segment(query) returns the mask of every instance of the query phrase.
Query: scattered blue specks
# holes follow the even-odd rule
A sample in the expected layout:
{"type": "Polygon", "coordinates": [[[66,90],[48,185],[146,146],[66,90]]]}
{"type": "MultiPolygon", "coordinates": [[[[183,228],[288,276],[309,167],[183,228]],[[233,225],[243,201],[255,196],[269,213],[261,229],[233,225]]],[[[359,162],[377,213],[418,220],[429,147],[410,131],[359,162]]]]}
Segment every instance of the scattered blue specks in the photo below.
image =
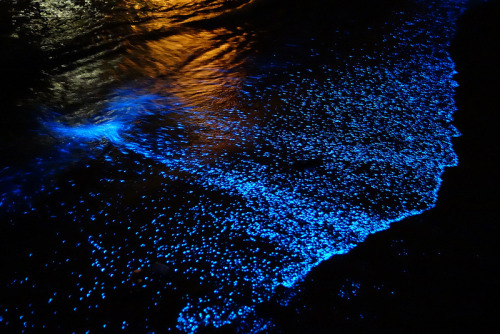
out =
{"type": "MultiPolygon", "coordinates": [[[[206,326],[220,327],[233,322],[245,327],[248,333],[264,332],[273,325],[256,317],[255,306],[274,297],[276,289],[291,291],[283,303],[314,266],[335,255],[348,252],[370,234],[388,228],[391,223],[431,208],[435,204],[444,168],[458,164],[451,142],[457,131],[452,125],[455,67],[446,50],[453,33],[454,22],[461,9],[463,1],[431,1],[437,6],[421,6],[418,12],[394,15],[394,25],[373,38],[378,46],[371,49],[356,48],[340,54],[322,45],[321,58],[316,48],[309,49],[315,63],[309,63],[308,58],[291,59],[286,54],[272,58],[277,66],[253,66],[251,70],[236,73],[241,61],[237,47],[222,47],[217,43],[191,61],[207,61],[192,69],[187,65],[170,81],[135,80],[135,89],[113,90],[108,101],[91,115],[83,111],[46,122],[46,131],[54,137],[55,154],[37,164],[48,175],[56,175],[81,161],[88,171],[95,167],[100,173],[59,180],[57,187],[42,178],[37,194],[66,199],[48,208],[52,219],[78,226],[81,246],[88,252],[89,267],[70,273],[76,289],[73,297],[65,291],[75,312],[99,313],[99,306],[113,299],[113,290],[124,286],[151,292],[150,311],[160,306],[169,291],[181,296],[182,304],[177,319],[177,329],[191,334],[206,326]],[[160,279],[163,285],[154,291],[152,281],[160,279]]],[[[349,300],[362,288],[358,283],[347,281],[338,295],[349,300]]],[[[163,37],[159,34],[153,47],[141,49],[141,59],[153,61],[163,37]]],[[[70,260],[47,260],[49,266],[57,268],[70,260]]],[[[20,197],[26,187],[12,186],[11,193],[20,197]]],[[[0,207],[9,209],[8,196],[0,195],[0,207]]],[[[24,174],[12,178],[1,175],[0,181],[24,180],[24,174]]],[[[161,52],[172,52],[168,34],[161,52]]],[[[115,325],[123,329],[133,325],[120,319],[115,325]]],[[[53,306],[59,297],[48,301],[53,306]]],[[[155,322],[145,319],[147,326],[155,322]]]]}

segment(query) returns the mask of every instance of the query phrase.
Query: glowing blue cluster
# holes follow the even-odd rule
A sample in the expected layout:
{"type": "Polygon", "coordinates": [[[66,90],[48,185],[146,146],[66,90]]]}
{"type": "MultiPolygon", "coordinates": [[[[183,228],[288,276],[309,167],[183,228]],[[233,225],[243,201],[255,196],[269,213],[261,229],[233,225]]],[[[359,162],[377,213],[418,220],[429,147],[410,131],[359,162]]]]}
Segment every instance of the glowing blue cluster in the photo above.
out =
{"type": "MultiPolygon", "coordinates": [[[[105,161],[100,180],[91,191],[78,194],[78,199],[64,203],[68,215],[87,237],[83,241],[91,250],[91,266],[96,269],[95,284],[91,286],[75,271],[74,278],[78,293],[68,297],[77,308],[97,309],[108,292],[129,284],[132,273],[153,266],[152,273],[162,273],[164,287],[151,296],[151,309],[161,302],[164,291],[180,291],[185,306],[179,314],[177,328],[187,333],[194,333],[204,326],[218,327],[235,322],[244,324],[247,317],[253,317],[256,305],[270,299],[278,287],[293,288],[314,266],[333,255],[347,252],[370,234],[387,228],[391,222],[419,213],[434,206],[444,168],[457,164],[451,141],[458,133],[451,124],[454,107],[454,65],[445,50],[453,31],[452,23],[460,9],[460,2],[437,2],[424,12],[401,16],[394,29],[383,36],[377,49],[364,52],[356,49],[341,55],[332,50],[329,56],[337,61],[326,61],[311,50],[311,64],[291,63],[286,69],[266,70],[247,79],[234,105],[218,111],[215,104],[190,104],[167,95],[146,94],[143,88],[117,91],[103,111],[89,118],[57,120],[45,123],[51,134],[56,136],[59,151],[74,152],[74,147],[92,152],[91,157],[105,161]]],[[[345,289],[338,294],[346,298],[355,294],[359,285],[346,283],[345,289]]],[[[255,321],[249,332],[264,331],[268,323],[255,321]]],[[[146,277],[135,283],[147,287],[149,281],[146,277]]]]}

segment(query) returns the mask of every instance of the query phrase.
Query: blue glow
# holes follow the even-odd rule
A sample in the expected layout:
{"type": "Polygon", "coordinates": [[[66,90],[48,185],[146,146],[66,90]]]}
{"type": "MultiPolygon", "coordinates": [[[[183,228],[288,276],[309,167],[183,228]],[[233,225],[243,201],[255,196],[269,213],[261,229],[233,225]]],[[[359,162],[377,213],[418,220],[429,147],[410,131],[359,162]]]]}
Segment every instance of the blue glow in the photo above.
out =
{"type": "Polygon", "coordinates": [[[127,129],[128,125],[127,125],[120,121],[114,121],[98,124],[87,125],[73,126],[75,127],[64,126],[58,123],[52,124],[50,127],[54,132],[61,136],[68,137],[72,137],[87,140],[97,140],[106,139],[112,142],[120,142],[121,138],[120,133],[127,129]]]}
{"type": "MultiPolygon", "coordinates": [[[[46,132],[55,137],[54,156],[60,167],[83,160],[102,167],[99,179],[77,194],[77,198],[59,204],[67,210],[55,218],[81,225],[82,242],[88,248],[94,280],[92,285],[78,272],[71,273],[78,293],[50,297],[49,304],[55,304],[59,298],[67,298],[75,309],[94,312],[109,299],[109,292],[123,286],[147,289],[152,279],[146,275],[130,280],[148,270],[162,277],[164,286],[151,295],[151,310],[161,303],[164,292],[176,291],[182,295],[183,307],[178,316],[177,328],[186,333],[194,333],[204,326],[221,326],[235,322],[249,333],[265,332],[272,324],[255,317],[255,306],[274,297],[277,288],[287,288],[290,294],[281,301],[284,305],[312,268],[331,256],[346,253],[371,234],[389,228],[391,223],[422,212],[434,206],[444,169],[458,164],[451,142],[457,131],[451,123],[454,110],[454,64],[445,50],[453,33],[453,24],[462,7],[459,1],[436,1],[436,6],[404,17],[382,39],[381,46],[371,51],[350,50],[335,62],[329,61],[339,56],[331,49],[324,58],[305,65],[291,62],[285,66],[267,67],[246,78],[233,99],[223,94],[214,101],[174,97],[177,92],[170,86],[149,91],[146,83],[137,82],[137,88],[112,91],[106,105],[90,117],[84,113],[45,122],[46,132]]],[[[357,282],[347,282],[338,296],[351,299],[359,289],[357,282]]],[[[50,157],[38,163],[48,175],[56,175],[64,167],[53,168],[50,157]]],[[[45,180],[37,192],[45,194],[59,191],[45,180]]],[[[20,197],[24,194],[21,182],[13,182],[20,197]]],[[[28,277],[11,283],[16,286],[27,285],[28,277]]],[[[69,260],[46,264],[56,268],[69,260]]],[[[309,56],[314,59],[317,53],[312,49],[309,56]]],[[[68,180],[68,190],[76,184],[68,180]]]]}
{"type": "Polygon", "coordinates": [[[103,112],[93,117],[84,124],[71,125],[55,121],[46,122],[45,126],[57,135],[63,137],[69,137],[76,140],[83,140],[87,141],[98,140],[106,140],[114,143],[118,143],[122,141],[121,134],[126,131],[131,129],[133,125],[138,119],[143,118],[149,115],[157,115],[170,112],[170,109],[167,103],[175,103],[172,99],[168,101],[160,96],[148,94],[140,94],[130,89],[128,90],[117,90],[114,98],[110,100],[103,112]]]}

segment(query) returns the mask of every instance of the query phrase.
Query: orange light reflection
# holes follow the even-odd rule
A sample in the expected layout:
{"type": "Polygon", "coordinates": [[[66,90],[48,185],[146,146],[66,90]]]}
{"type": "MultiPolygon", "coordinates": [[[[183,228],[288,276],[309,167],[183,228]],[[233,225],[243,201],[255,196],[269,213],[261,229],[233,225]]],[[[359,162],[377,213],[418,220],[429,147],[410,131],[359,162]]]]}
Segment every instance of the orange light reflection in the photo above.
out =
{"type": "MultiPolygon", "coordinates": [[[[171,34],[165,34],[160,38],[154,38],[135,44],[129,43],[126,57],[123,57],[117,69],[119,73],[129,73],[136,77],[148,77],[152,79],[148,88],[150,94],[173,96],[183,105],[190,108],[190,115],[178,119],[189,132],[191,146],[205,156],[216,151],[231,151],[244,149],[252,141],[247,138],[253,111],[246,105],[242,105],[238,97],[244,81],[247,76],[248,60],[252,53],[252,36],[239,29],[229,30],[223,27],[210,30],[186,28],[171,34]]],[[[162,24],[158,22],[148,23],[148,27],[162,24]]]]}

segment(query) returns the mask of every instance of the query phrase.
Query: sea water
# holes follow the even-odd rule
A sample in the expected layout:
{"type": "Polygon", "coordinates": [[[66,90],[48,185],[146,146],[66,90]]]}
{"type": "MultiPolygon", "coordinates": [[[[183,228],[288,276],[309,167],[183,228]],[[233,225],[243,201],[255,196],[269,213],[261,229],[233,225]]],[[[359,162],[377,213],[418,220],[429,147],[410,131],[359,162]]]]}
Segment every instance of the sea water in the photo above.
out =
{"type": "Polygon", "coordinates": [[[275,0],[272,6],[242,1],[34,1],[9,9],[13,22],[9,37],[14,45],[28,43],[42,59],[37,83],[16,100],[15,110],[33,110],[31,128],[19,130],[30,134],[21,159],[4,156],[0,173],[0,206],[5,238],[11,238],[5,257],[14,258],[1,284],[11,292],[0,308],[1,323],[27,331],[49,328],[67,331],[175,331],[194,333],[231,324],[241,332],[266,332],[273,323],[256,315],[255,306],[274,298],[286,305],[310,270],[324,260],[349,251],[371,234],[389,228],[391,223],[434,207],[444,170],[457,164],[451,139],[459,134],[453,125],[455,70],[447,50],[465,1],[409,1],[402,4],[387,4],[373,13],[338,7],[339,12],[313,17],[326,8],[292,9],[275,0]],[[40,230],[44,238],[33,237],[40,230]]]}

